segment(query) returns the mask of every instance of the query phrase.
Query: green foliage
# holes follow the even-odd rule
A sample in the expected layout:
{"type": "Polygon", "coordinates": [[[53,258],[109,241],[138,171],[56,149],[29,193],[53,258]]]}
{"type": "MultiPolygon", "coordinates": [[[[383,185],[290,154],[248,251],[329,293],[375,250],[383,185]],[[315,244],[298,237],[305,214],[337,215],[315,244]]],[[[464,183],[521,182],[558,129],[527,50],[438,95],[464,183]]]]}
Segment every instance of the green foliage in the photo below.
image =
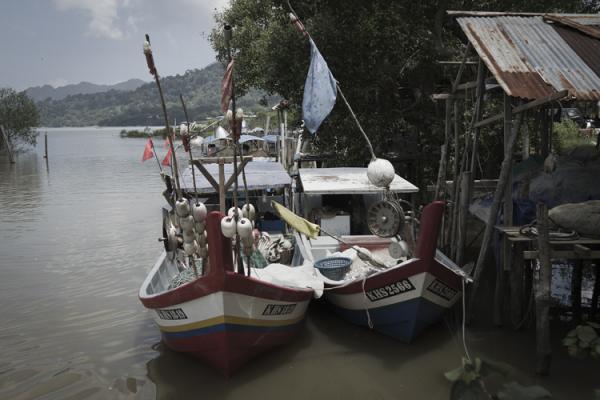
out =
{"type": "Polygon", "coordinates": [[[594,143],[590,139],[581,134],[579,127],[572,119],[564,119],[563,121],[553,124],[552,137],[552,146],[556,153],[561,154],[565,154],[576,147],[584,145],[589,145],[594,143]]]}
{"type": "MultiPolygon", "coordinates": [[[[72,95],[60,100],[47,99],[38,103],[42,126],[90,126],[95,125],[108,126],[165,125],[158,92],[155,82],[149,82],[132,91],[123,91],[111,90],[107,92],[90,94],[72,95]]],[[[169,76],[160,79],[165,98],[170,121],[184,121],[185,117],[181,105],[179,95],[183,95],[187,106],[189,118],[197,120],[220,115],[220,84],[224,70],[217,62],[201,70],[197,69],[186,71],[183,75],[169,76]]],[[[240,106],[247,110],[260,110],[265,109],[258,104],[264,94],[254,89],[238,101],[240,106]]]]}
{"type": "MultiPolygon", "coordinates": [[[[316,43],[374,145],[376,154],[395,160],[410,161],[405,164],[396,163],[397,171],[403,175],[402,165],[414,172],[414,179],[432,180],[435,176],[443,134],[444,109],[430,100],[430,95],[449,83],[456,73],[456,68],[444,68],[435,61],[446,59],[460,60],[463,47],[457,25],[444,13],[449,9],[520,11],[590,11],[586,0],[478,1],[438,0],[434,1],[345,0],[295,0],[292,5],[316,43]]],[[[226,63],[227,55],[220,26],[226,23],[233,26],[232,51],[236,60],[235,75],[236,87],[242,91],[254,87],[290,100],[292,107],[299,111],[309,60],[309,44],[290,24],[287,2],[280,0],[235,0],[224,11],[215,15],[218,27],[209,37],[221,63],[226,63]]],[[[334,163],[359,166],[367,164],[369,157],[368,150],[348,112],[340,100],[319,130],[315,143],[318,150],[337,155],[334,163]]],[[[463,80],[474,80],[474,71],[469,70],[463,80]]],[[[499,135],[490,135],[492,143],[499,135]]],[[[482,148],[496,149],[493,144],[482,148]]]]}
{"type": "Polygon", "coordinates": [[[25,92],[17,92],[10,88],[0,88],[0,125],[3,125],[12,146],[17,148],[21,145],[34,145],[38,134],[35,129],[39,124],[39,116],[38,111],[32,99],[27,96],[25,92]]]}

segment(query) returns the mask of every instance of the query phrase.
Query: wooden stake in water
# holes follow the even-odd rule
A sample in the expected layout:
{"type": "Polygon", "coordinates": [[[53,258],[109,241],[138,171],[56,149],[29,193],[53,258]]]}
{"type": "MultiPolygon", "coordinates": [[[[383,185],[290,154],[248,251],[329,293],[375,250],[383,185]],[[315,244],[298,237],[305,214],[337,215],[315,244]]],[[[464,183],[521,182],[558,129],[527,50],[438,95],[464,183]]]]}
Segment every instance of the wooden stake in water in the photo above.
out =
{"type": "Polygon", "coordinates": [[[48,159],[48,142],[47,133],[45,133],[44,138],[45,145],[45,149],[44,158],[47,159],[48,159]]]}

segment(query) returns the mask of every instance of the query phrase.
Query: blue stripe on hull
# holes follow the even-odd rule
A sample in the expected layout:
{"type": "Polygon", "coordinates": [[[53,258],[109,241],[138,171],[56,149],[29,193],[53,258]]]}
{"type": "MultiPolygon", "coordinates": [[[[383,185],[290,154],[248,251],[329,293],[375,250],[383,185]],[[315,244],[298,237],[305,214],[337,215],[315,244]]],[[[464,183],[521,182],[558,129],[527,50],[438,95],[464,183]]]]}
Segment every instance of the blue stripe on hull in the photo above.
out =
{"type": "Polygon", "coordinates": [[[278,332],[296,329],[303,321],[294,324],[279,326],[261,326],[245,325],[226,323],[215,325],[208,327],[179,332],[162,332],[163,336],[170,339],[181,339],[221,332],[250,332],[261,333],[278,332]]]}
{"type": "MultiPolygon", "coordinates": [[[[381,307],[369,309],[369,314],[375,331],[379,332],[405,342],[409,342],[428,326],[440,320],[444,313],[447,309],[436,304],[424,298],[418,298],[381,307]]],[[[333,308],[335,312],[348,321],[355,324],[368,327],[368,318],[365,310],[351,310],[339,307],[329,303],[333,308]]]]}

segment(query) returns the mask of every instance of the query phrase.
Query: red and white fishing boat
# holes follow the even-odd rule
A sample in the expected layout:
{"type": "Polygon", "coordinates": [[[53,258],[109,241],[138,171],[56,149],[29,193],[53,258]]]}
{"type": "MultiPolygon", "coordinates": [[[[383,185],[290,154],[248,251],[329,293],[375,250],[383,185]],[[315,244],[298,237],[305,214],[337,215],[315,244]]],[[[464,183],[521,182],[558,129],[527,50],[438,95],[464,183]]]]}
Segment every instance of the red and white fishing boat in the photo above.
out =
{"type": "Polygon", "coordinates": [[[169,281],[181,271],[175,260],[165,251],[161,255],[145,280],[139,292],[139,298],[145,307],[153,311],[153,317],[161,332],[164,343],[173,350],[190,354],[204,361],[228,376],[252,358],[272,348],[288,343],[301,327],[313,290],[280,286],[235,272],[232,254],[231,240],[222,235],[220,223],[223,213],[213,212],[208,215],[206,223],[206,235],[209,247],[208,264],[200,277],[173,289],[168,289],[169,281]]]}

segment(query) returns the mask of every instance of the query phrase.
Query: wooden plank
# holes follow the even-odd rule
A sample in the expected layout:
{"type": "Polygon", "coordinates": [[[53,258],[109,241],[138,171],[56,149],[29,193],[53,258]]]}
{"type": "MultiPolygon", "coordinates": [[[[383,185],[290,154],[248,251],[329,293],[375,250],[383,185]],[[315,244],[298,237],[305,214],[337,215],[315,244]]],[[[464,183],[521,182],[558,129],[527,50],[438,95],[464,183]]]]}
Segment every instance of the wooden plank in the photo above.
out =
{"type": "Polygon", "coordinates": [[[549,374],[551,356],[550,329],[549,322],[549,313],[551,297],[550,295],[551,283],[551,267],[550,258],[548,212],[547,206],[543,203],[538,203],[537,210],[538,247],[540,268],[537,274],[535,295],[536,315],[536,373],[543,375],[549,374]]]}
{"type": "MultiPolygon", "coordinates": [[[[574,251],[556,250],[551,250],[550,255],[550,259],[574,259],[572,260],[581,259],[600,259],[600,250],[591,251],[589,256],[582,256],[574,251]]],[[[539,258],[539,252],[534,250],[529,251],[523,251],[523,258],[526,260],[531,260],[539,258]]]]}
{"type": "MultiPolygon", "coordinates": [[[[197,159],[194,160],[194,163],[201,163],[199,162],[206,164],[216,163],[220,163],[221,159],[225,163],[232,163],[233,161],[233,156],[228,156],[226,157],[204,157],[197,159]]],[[[253,156],[245,156],[241,157],[241,156],[237,158],[239,158],[244,160],[248,159],[248,161],[252,161],[253,160],[253,156]]]]}
{"type": "MultiPolygon", "coordinates": [[[[540,99],[535,100],[530,102],[516,107],[512,110],[513,114],[517,114],[537,107],[563,98],[568,95],[568,90],[564,90],[559,92],[558,92],[540,99]]],[[[482,127],[498,121],[502,120],[504,116],[504,112],[487,118],[480,121],[474,126],[478,127],[482,127]]]]}

